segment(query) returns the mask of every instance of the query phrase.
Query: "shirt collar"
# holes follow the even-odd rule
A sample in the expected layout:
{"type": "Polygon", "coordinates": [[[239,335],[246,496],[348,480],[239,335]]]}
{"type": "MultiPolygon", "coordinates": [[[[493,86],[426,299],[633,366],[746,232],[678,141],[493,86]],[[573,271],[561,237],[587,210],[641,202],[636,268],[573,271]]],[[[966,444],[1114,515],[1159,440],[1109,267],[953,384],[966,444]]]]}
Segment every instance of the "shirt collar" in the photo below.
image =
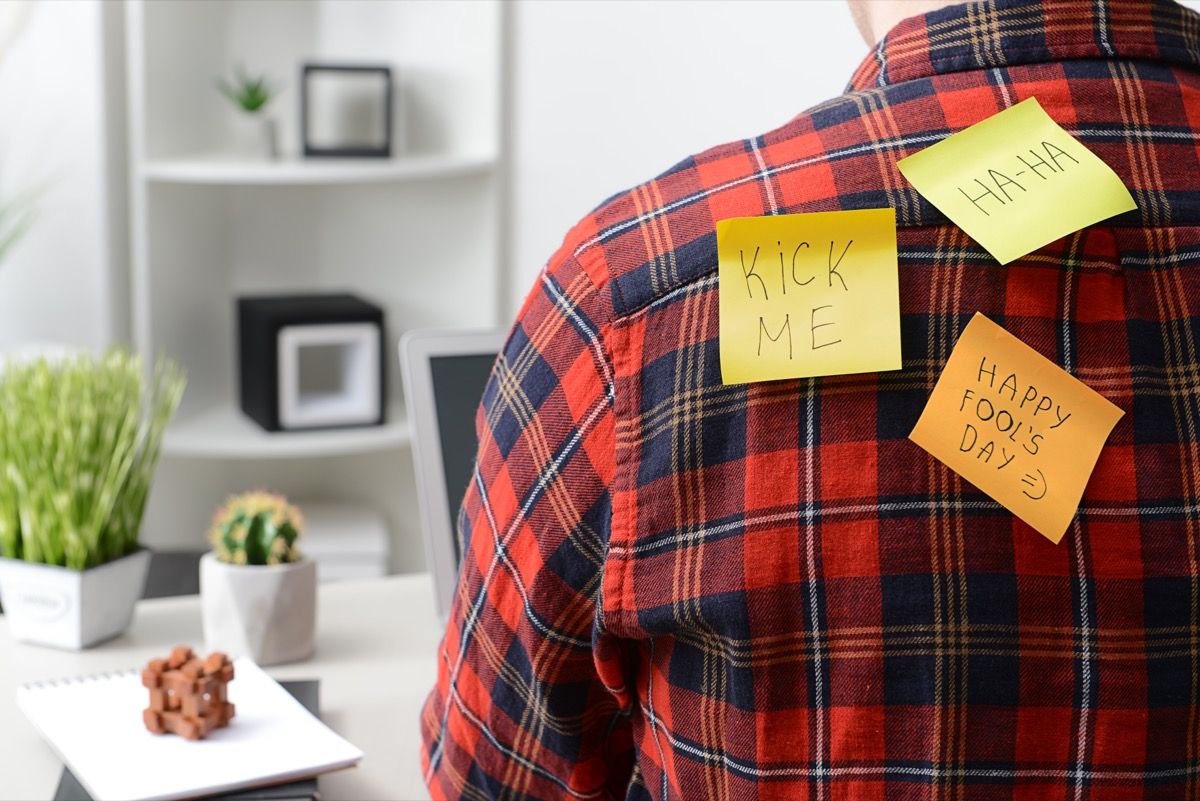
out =
{"type": "Polygon", "coordinates": [[[863,90],[942,74],[1024,64],[1094,58],[1140,59],[1173,62],[1200,69],[1200,15],[1170,0],[984,0],[952,6],[903,20],[888,32],[855,72],[847,91],[863,90]]]}

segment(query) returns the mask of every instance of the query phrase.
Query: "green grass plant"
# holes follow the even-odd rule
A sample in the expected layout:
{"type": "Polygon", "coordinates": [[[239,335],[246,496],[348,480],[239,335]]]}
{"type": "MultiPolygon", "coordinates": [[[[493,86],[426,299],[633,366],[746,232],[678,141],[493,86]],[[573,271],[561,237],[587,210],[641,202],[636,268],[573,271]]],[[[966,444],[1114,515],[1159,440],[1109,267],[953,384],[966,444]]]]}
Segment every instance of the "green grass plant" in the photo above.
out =
{"type": "Polygon", "coordinates": [[[136,550],[143,514],[165,431],[182,397],[185,379],[177,364],[162,359],[148,377],[142,358],[116,348],[97,358],[89,354],[58,360],[40,359],[30,362],[5,364],[0,375],[0,556],[81,570],[116,559],[136,550]]]}

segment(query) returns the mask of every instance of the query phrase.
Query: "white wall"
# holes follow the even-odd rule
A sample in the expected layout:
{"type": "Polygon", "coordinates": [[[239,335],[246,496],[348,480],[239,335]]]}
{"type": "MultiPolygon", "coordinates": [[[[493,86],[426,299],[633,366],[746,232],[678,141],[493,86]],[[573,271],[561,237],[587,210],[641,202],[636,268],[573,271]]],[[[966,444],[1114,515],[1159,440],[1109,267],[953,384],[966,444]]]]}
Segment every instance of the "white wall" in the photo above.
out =
{"type": "MultiPolygon", "coordinates": [[[[843,0],[713,0],[624,2],[620,0],[518,0],[511,8],[509,115],[511,202],[508,214],[512,275],[504,308],[512,312],[569,227],[606,197],[653,176],[684,156],[713,145],[769,130],[812,105],[840,92],[866,49],[856,33],[843,0]]],[[[0,270],[0,348],[34,338],[97,345],[126,335],[126,296],[121,185],[104,187],[104,152],[119,158],[124,145],[105,129],[123,118],[124,108],[113,108],[112,62],[105,76],[101,48],[115,2],[103,10],[96,0],[34,2],[27,25],[0,63],[0,197],[22,187],[45,183],[35,227],[0,270]],[[105,278],[110,257],[114,280],[105,278]]],[[[107,165],[119,177],[125,164],[107,165]]],[[[1200,0],[1185,0],[1186,5],[1200,10],[1200,0]]]]}
{"type": "MultiPolygon", "coordinates": [[[[607,197],[650,178],[686,156],[713,145],[766,132],[813,105],[841,93],[867,49],[853,25],[845,0],[715,0],[624,2],[617,0],[519,0],[513,8],[510,138],[512,153],[510,227],[511,251],[510,312],[515,310],[539,271],[573,224],[607,197]]],[[[1183,0],[1183,4],[1200,12],[1200,0],[1183,0]]]]}
{"type": "Polygon", "coordinates": [[[844,0],[645,2],[522,0],[514,4],[510,45],[513,76],[510,116],[512,205],[510,209],[512,274],[510,308],[515,310],[537,274],[570,227],[605,198],[652,177],[687,156],[711,146],[771,130],[812,105],[841,93],[867,49],[853,24],[844,0]]]}
{"type": "Polygon", "coordinates": [[[35,221],[28,233],[0,267],[0,348],[35,340],[101,346],[124,331],[124,321],[118,320],[120,304],[110,285],[108,263],[112,247],[106,169],[105,71],[102,48],[104,11],[98,2],[33,2],[25,23],[0,61],[0,199],[37,187],[35,221]]]}

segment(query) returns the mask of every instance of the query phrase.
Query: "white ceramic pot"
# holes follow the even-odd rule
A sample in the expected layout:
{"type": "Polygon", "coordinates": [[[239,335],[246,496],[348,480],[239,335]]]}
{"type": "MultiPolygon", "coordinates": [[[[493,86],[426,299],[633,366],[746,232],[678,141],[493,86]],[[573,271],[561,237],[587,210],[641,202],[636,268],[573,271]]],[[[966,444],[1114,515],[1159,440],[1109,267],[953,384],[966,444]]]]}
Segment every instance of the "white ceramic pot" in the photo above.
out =
{"type": "Polygon", "coordinates": [[[279,158],[277,126],[274,118],[263,111],[253,112],[234,110],[232,125],[234,151],[237,156],[252,160],[275,160],[279,158]]]}
{"type": "Polygon", "coordinates": [[[311,558],[284,565],[261,566],[224,563],[209,551],[200,560],[200,579],[203,625],[206,647],[209,651],[220,650],[232,657],[248,656],[261,666],[301,660],[310,657],[315,649],[317,566],[311,558]]]}
{"type": "Polygon", "coordinates": [[[143,593],[151,552],[143,548],[119,559],[82,571],[0,557],[0,599],[13,637],[21,641],[78,650],[117,636],[126,630],[131,622],[135,604],[143,593]]]}

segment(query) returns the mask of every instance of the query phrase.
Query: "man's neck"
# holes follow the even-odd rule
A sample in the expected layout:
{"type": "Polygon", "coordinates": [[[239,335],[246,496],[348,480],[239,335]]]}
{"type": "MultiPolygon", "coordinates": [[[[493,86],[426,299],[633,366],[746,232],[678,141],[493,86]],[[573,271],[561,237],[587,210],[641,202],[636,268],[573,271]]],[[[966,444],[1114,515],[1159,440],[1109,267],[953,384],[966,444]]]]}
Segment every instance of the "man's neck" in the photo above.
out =
{"type": "Polygon", "coordinates": [[[923,14],[952,5],[960,4],[964,0],[851,0],[851,10],[860,32],[870,45],[874,45],[899,22],[906,18],[923,14]]]}

